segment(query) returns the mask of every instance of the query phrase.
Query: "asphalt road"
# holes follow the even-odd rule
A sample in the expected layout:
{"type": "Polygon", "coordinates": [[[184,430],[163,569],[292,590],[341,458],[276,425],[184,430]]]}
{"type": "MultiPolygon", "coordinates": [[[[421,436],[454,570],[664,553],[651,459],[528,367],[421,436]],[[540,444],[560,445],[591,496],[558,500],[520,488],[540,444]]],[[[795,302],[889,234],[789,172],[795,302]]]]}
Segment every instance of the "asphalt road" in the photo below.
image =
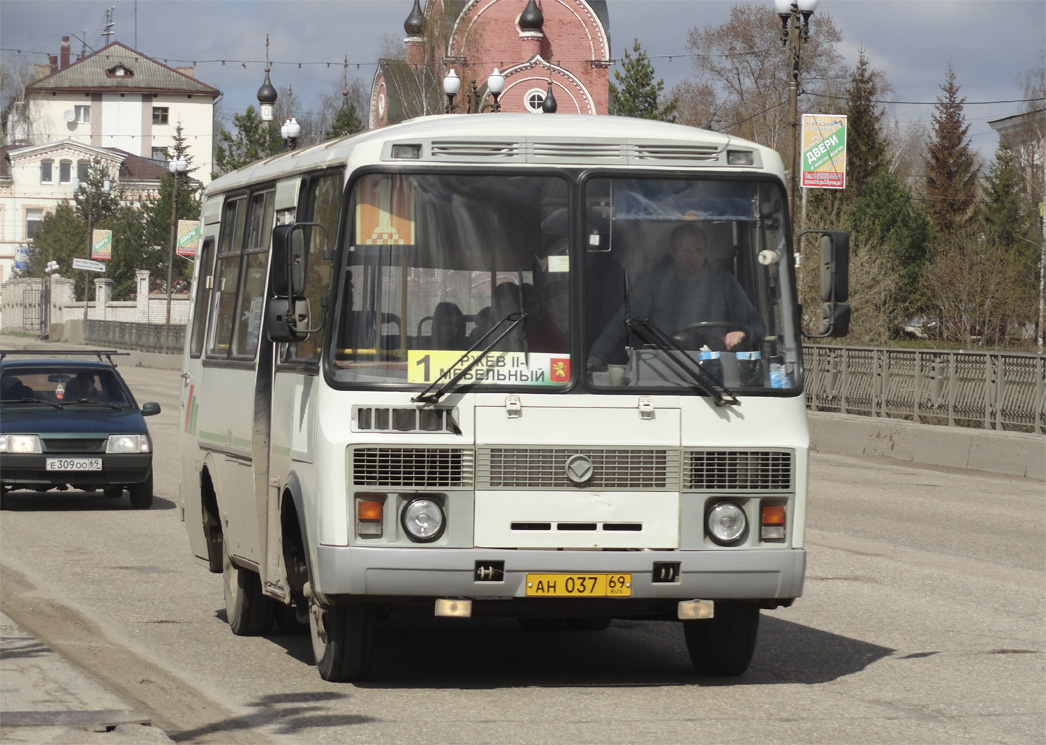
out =
{"type": "Polygon", "coordinates": [[[1046,504],[1043,482],[918,468],[843,456],[814,455],[808,532],[809,560],[806,593],[792,608],[764,613],[759,645],[749,673],[728,683],[693,675],[680,628],[672,623],[617,622],[606,632],[525,633],[509,620],[394,619],[380,629],[374,676],[363,685],[329,684],[318,678],[307,636],[233,637],[225,622],[221,580],[191,559],[177,501],[177,371],[120,367],[141,402],[157,400],[164,413],[149,419],[157,450],[154,509],[142,512],[103,497],[78,494],[8,495],[0,526],[0,606],[14,621],[95,677],[179,742],[250,743],[765,743],[1038,743],[1046,739],[1046,504]]]}

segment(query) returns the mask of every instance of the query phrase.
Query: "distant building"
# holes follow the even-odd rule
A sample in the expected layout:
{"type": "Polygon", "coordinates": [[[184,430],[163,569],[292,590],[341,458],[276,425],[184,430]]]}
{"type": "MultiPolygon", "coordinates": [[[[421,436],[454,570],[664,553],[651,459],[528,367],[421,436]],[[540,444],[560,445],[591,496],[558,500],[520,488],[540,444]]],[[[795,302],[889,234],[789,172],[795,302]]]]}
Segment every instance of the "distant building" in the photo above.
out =
{"type": "Polygon", "coordinates": [[[989,122],[989,126],[999,134],[1000,140],[1006,139],[1017,153],[1019,166],[1025,175],[1024,181],[1030,197],[1034,200],[1034,195],[1046,193],[1046,116],[1046,107],[989,122]]]}
{"type": "Polygon", "coordinates": [[[35,145],[69,139],[96,147],[115,148],[146,158],[165,161],[173,145],[176,126],[180,123],[199,179],[206,184],[212,169],[213,107],[222,92],[194,78],[192,67],[171,68],[119,42],[115,42],[77,61],[70,61],[69,38],[63,37],[60,56],[51,58],[48,66],[38,65],[41,75],[26,86],[23,98],[11,104],[4,118],[5,145],[35,145]]]}
{"type": "Polygon", "coordinates": [[[38,65],[38,76],[3,113],[4,146],[0,152],[0,283],[9,279],[29,246],[36,225],[63,200],[72,200],[74,183],[96,159],[109,171],[125,202],[134,203],[155,197],[173,147],[177,125],[181,128],[193,170],[190,177],[208,184],[213,166],[213,106],[222,92],[195,79],[192,68],[171,68],[117,41],[79,60],[71,62],[69,37],[63,37],[60,55],[52,56],[48,65],[38,65]]]}
{"type": "Polygon", "coordinates": [[[448,103],[442,88],[443,77],[452,69],[461,81],[461,89],[453,104],[465,110],[488,109],[495,101],[487,89],[487,79],[496,67],[506,80],[498,102],[503,111],[541,113],[545,99],[551,91],[558,113],[603,114],[608,113],[610,53],[609,18],[606,0],[427,0],[423,11],[420,0],[415,0],[404,25],[406,52],[404,60],[380,60],[372,85],[369,120],[370,129],[418,116],[443,112],[448,103]]]}

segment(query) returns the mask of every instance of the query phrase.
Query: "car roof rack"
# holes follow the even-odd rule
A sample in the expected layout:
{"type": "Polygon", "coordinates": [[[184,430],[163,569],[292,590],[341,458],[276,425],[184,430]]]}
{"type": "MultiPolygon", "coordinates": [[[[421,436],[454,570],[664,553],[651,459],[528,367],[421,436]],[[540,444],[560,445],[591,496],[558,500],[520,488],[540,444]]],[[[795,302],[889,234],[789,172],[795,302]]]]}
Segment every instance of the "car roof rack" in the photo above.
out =
{"type": "Polygon", "coordinates": [[[129,356],[130,352],[114,350],[93,350],[71,349],[63,349],[61,350],[0,350],[0,361],[9,355],[60,358],[75,356],[95,356],[102,362],[108,362],[113,368],[118,367],[112,359],[113,356],[129,356]]]}

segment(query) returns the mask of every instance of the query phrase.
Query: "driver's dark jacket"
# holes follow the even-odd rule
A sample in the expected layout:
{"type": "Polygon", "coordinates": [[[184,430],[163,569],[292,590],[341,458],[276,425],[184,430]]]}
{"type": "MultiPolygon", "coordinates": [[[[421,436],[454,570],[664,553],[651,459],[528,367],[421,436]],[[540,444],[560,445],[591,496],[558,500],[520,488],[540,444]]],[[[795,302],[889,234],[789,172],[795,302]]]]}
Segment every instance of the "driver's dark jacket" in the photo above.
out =
{"type": "MultiPolygon", "coordinates": [[[[648,321],[667,334],[693,323],[715,321],[741,324],[751,332],[746,340],[751,341],[762,336],[764,327],[759,314],[733,275],[706,264],[698,277],[691,279],[682,278],[671,265],[662,271],[649,274],[631,291],[627,307],[630,319],[648,321]]],[[[588,361],[591,365],[602,365],[613,351],[624,343],[626,332],[624,321],[626,308],[622,307],[593,344],[588,361]]],[[[725,336],[727,328],[712,330],[715,335],[725,336]]]]}

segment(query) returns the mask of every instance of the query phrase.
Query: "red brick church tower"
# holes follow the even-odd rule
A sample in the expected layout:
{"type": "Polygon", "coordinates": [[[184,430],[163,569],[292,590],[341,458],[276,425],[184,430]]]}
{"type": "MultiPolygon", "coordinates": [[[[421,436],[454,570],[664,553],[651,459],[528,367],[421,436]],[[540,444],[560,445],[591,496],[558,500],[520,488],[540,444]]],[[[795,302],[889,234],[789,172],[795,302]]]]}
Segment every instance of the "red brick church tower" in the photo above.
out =
{"type": "Polygon", "coordinates": [[[551,91],[558,113],[607,114],[610,59],[609,22],[606,0],[428,0],[422,10],[421,0],[415,0],[404,24],[406,52],[405,60],[380,60],[372,86],[369,121],[371,129],[418,116],[443,112],[449,104],[443,92],[443,79],[452,69],[461,81],[460,93],[453,100],[454,110],[489,110],[495,101],[487,88],[487,80],[495,68],[505,77],[504,89],[498,100],[502,111],[544,113],[550,106],[544,102],[551,91]]]}

